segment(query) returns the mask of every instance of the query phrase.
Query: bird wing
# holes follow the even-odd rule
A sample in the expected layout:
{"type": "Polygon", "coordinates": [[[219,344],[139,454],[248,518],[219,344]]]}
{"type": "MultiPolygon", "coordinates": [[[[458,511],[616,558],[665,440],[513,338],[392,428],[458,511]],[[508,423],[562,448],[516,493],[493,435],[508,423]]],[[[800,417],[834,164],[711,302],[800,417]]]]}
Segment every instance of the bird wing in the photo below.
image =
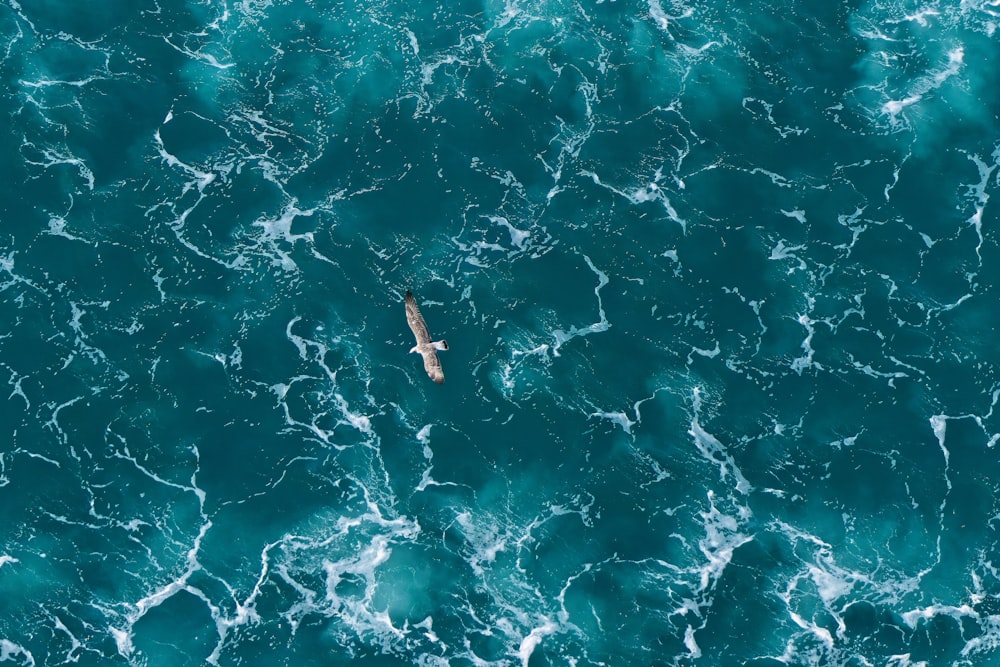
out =
{"type": "Polygon", "coordinates": [[[440,384],[444,382],[444,376],[442,367],[438,356],[433,347],[429,347],[420,351],[423,358],[425,371],[434,382],[440,384]]]}
{"type": "MultiPolygon", "coordinates": [[[[416,339],[418,345],[425,345],[430,343],[431,341],[427,326],[414,297],[410,291],[406,291],[405,302],[407,321],[416,339]]],[[[424,355],[426,365],[427,356],[424,355]]],[[[440,363],[436,364],[440,369],[440,363]]]]}

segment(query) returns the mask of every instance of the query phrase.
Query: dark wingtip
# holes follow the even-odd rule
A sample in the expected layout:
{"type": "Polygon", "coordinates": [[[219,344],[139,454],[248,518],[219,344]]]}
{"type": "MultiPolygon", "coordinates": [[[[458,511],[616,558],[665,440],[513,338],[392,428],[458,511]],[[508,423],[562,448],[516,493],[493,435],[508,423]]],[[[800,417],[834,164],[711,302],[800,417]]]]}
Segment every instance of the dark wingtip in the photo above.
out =
{"type": "Polygon", "coordinates": [[[412,292],[409,290],[407,290],[405,296],[405,298],[412,298],[412,292]]]}
{"type": "Polygon", "coordinates": [[[440,340],[443,350],[448,350],[449,348],[448,344],[446,340],[440,340]]]}

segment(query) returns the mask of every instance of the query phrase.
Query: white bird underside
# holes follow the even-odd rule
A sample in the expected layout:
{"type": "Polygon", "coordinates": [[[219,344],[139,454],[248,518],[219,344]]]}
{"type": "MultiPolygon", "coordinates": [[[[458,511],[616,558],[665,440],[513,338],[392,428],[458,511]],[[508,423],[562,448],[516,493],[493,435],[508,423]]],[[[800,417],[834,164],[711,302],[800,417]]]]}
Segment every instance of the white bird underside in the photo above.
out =
{"type": "Polygon", "coordinates": [[[407,290],[405,298],[407,321],[415,337],[417,344],[409,351],[420,353],[423,359],[425,371],[433,381],[440,384],[444,382],[444,374],[436,350],[448,350],[447,341],[431,341],[427,325],[411,292],[407,290]]]}

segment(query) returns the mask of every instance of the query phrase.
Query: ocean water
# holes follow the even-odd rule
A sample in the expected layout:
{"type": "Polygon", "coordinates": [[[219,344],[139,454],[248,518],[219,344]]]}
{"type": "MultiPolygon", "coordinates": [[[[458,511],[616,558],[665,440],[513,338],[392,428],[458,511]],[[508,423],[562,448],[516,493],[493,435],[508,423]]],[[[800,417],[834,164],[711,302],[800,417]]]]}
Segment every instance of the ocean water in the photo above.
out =
{"type": "Polygon", "coordinates": [[[1000,4],[995,0],[815,0],[787,3],[661,0],[384,2],[297,0],[2,0],[1,9],[0,380],[0,663],[13,665],[712,666],[1000,665],[1000,414],[998,190],[1000,186],[1000,4]],[[442,386],[426,378],[403,313],[403,294],[415,292],[433,337],[448,339],[442,386]]]}

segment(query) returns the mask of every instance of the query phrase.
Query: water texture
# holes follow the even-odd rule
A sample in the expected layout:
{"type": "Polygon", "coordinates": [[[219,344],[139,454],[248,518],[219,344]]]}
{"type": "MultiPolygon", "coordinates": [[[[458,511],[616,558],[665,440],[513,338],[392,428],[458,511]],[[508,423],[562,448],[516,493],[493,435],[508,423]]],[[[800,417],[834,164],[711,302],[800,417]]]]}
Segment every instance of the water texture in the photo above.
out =
{"type": "Polygon", "coordinates": [[[833,2],[469,1],[421,3],[218,0],[1,0],[0,382],[0,662],[16,665],[572,666],[985,665],[1000,662],[1000,460],[997,191],[1000,186],[1000,4],[994,0],[833,2]],[[403,294],[414,291],[434,339],[447,338],[442,386],[427,379],[404,317],[403,294]]]}

